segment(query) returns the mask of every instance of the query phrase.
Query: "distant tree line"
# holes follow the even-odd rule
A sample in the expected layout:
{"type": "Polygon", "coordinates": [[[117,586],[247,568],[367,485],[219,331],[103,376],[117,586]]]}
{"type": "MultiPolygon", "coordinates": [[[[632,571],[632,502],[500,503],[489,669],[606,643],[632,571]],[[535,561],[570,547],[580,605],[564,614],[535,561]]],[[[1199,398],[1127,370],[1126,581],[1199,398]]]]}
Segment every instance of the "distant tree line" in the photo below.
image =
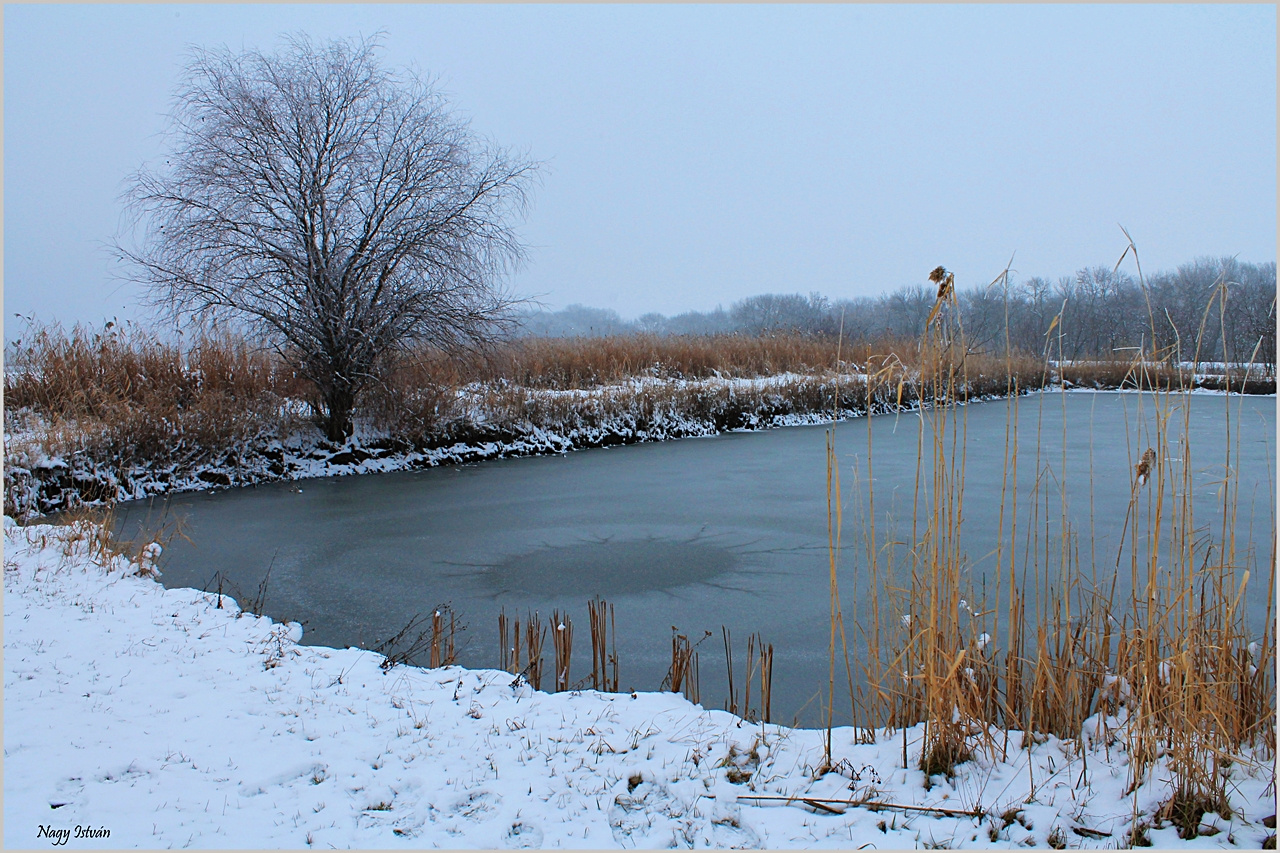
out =
{"type": "MultiPolygon", "coordinates": [[[[1001,354],[1007,346],[1020,352],[1045,352],[1070,360],[1125,357],[1139,347],[1150,353],[1154,328],[1155,348],[1180,360],[1245,362],[1251,358],[1274,369],[1276,358],[1276,262],[1253,264],[1230,258],[1202,258],[1146,277],[1145,291],[1136,275],[1109,267],[1088,267],[1054,281],[1041,277],[957,289],[960,314],[971,350],[1001,354]]],[[[558,337],[646,333],[663,335],[782,334],[836,335],[842,327],[845,337],[857,341],[919,337],[937,296],[934,285],[907,285],[881,296],[831,300],[820,294],[760,294],[708,312],[691,311],[672,316],[649,312],[629,322],[613,310],[571,305],[559,311],[532,311],[521,316],[522,335],[558,337]]]]}

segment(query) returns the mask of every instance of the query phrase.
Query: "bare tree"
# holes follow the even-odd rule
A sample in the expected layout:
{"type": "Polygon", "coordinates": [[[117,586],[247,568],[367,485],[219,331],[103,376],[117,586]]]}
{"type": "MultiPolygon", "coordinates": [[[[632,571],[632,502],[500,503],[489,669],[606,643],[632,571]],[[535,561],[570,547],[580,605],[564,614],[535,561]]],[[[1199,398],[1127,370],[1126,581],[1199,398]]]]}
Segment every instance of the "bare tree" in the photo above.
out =
{"type": "Polygon", "coordinates": [[[828,299],[815,291],[806,296],[799,294],[780,294],[768,293],[746,298],[735,303],[730,310],[730,318],[738,328],[751,334],[773,334],[781,332],[796,332],[814,334],[835,331],[831,327],[831,311],[828,299]]]}
{"type": "Polygon", "coordinates": [[[425,342],[448,349],[475,346],[503,324],[514,301],[500,283],[524,255],[508,219],[522,210],[535,166],[478,139],[430,84],[411,74],[385,71],[377,61],[377,39],[316,44],[296,36],[277,53],[195,49],[175,97],[170,134],[173,151],[162,170],[142,170],[132,177],[129,198],[144,238],[141,249],[116,248],[122,257],[136,264],[156,301],[178,316],[239,318],[267,338],[317,390],[316,414],[328,438],[339,441],[350,435],[356,398],[406,347],[425,342]]]}

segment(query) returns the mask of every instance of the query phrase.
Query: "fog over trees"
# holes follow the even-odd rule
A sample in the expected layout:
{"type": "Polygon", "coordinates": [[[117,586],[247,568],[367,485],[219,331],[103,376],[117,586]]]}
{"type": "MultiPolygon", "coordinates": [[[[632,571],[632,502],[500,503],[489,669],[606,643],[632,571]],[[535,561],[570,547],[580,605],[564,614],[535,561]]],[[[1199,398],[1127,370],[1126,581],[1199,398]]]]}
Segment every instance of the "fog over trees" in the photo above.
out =
{"type": "MultiPolygon", "coordinates": [[[[1049,329],[1060,315],[1052,334],[1052,354],[1069,360],[1125,357],[1140,346],[1150,352],[1153,328],[1156,347],[1182,361],[1199,360],[1245,362],[1251,359],[1274,368],[1276,357],[1276,263],[1246,263],[1233,258],[1200,258],[1171,270],[1146,275],[1145,290],[1137,276],[1108,266],[1088,267],[1054,281],[1040,276],[957,289],[960,314],[971,350],[1003,354],[1006,345],[1019,352],[1045,352],[1049,329]]],[[[902,287],[880,296],[832,300],[818,293],[760,294],[708,312],[691,311],[670,317],[650,312],[630,321],[611,310],[572,305],[558,311],[534,310],[522,315],[521,334],[560,337],[645,333],[667,335],[696,334],[792,334],[835,335],[841,328],[850,341],[919,337],[936,298],[936,287],[922,283],[902,287]]]]}

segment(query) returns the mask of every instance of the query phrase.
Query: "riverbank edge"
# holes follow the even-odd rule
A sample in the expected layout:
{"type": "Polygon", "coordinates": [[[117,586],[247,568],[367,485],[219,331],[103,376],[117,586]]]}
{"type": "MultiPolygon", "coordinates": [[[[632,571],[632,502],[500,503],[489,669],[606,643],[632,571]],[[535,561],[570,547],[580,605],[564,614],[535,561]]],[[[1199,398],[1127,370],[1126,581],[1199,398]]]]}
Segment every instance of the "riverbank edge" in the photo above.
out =
{"type": "MultiPolygon", "coordinates": [[[[39,444],[38,427],[21,435],[5,428],[4,515],[27,522],[81,506],[97,507],[185,492],[216,490],[329,477],[417,470],[498,459],[563,454],[574,451],[796,426],[822,425],[871,415],[914,412],[921,406],[914,385],[878,384],[868,398],[866,374],[803,378],[837,390],[843,405],[834,414],[828,405],[816,406],[802,394],[785,395],[770,385],[783,377],[707,382],[651,382],[575,392],[530,391],[531,398],[570,398],[570,415],[553,424],[467,406],[467,416],[453,420],[437,434],[415,442],[363,429],[341,444],[328,441],[310,425],[286,435],[265,435],[208,454],[213,457],[188,464],[164,462],[120,466],[80,453],[50,456],[30,447],[39,444]],[[643,394],[676,387],[693,393],[676,406],[669,398],[666,409],[645,404],[643,394]],[[611,394],[622,395],[621,410],[610,414],[588,413],[592,401],[611,394]],[[21,457],[13,450],[24,438],[27,447],[21,457]]],[[[1094,382],[1057,381],[1035,388],[1016,385],[1018,397],[1038,391],[1137,391],[1094,382]]],[[[965,399],[973,403],[1004,399],[1011,395],[984,376],[965,399]]],[[[1191,393],[1227,394],[1211,382],[1199,381],[1191,393]]]]}

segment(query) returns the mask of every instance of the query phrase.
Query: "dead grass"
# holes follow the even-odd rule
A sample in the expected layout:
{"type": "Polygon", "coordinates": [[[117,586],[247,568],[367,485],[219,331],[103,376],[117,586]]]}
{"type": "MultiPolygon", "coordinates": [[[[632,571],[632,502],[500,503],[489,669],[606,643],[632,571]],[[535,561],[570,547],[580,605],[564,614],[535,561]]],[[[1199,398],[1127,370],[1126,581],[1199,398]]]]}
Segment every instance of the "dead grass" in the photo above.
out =
{"type": "Polygon", "coordinates": [[[663,379],[748,378],[788,373],[823,373],[835,370],[851,370],[894,348],[892,344],[850,346],[845,342],[843,361],[838,361],[839,340],[827,337],[796,335],[746,336],[742,335],[670,336],[638,334],[587,338],[522,338],[498,344],[462,362],[426,348],[405,359],[388,384],[407,387],[456,386],[474,382],[504,382],[531,388],[548,389],[591,388],[639,377],[663,379]]]}
{"type": "Polygon", "coordinates": [[[1177,391],[1195,388],[1249,394],[1276,394],[1276,378],[1262,375],[1257,370],[1249,371],[1241,368],[1221,369],[1198,374],[1188,368],[1159,363],[1138,364],[1133,360],[1118,359],[1111,361],[1090,361],[1062,364],[1055,369],[1062,380],[1072,385],[1084,388],[1160,391],[1177,391]]]}
{"type": "MultiPolygon", "coordinates": [[[[1272,621],[1276,564],[1274,516],[1268,553],[1256,560],[1252,545],[1235,541],[1239,462],[1232,397],[1223,397],[1223,426],[1230,437],[1218,483],[1219,506],[1209,519],[1192,512],[1200,460],[1191,441],[1189,393],[1198,385],[1191,370],[1152,371],[1138,358],[1106,377],[1109,383],[1156,390],[1136,403],[1155,426],[1130,440],[1132,469],[1098,472],[1084,459],[1047,458],[1037,448],[1033,458],[1020,458],[1016,394],[1006,429],[1004,490],[995,553],[999,579],[993,589],[975,590],[961,572],[972,535],[962,535],[966,433],[962,403],[970,386],[962,325],[946,288],[940,285],[934,320],[919,350],[921,365],[899,380],[921,384],[916,396],[938,401],[919,418],[917,481],[910,535],[898,543],[876,534],[874,488],[863,520],[865,567],[875,591],[869,624],[859,626],[867,653],[859,663],[864,684],[848,683],[855,724],[869,728],[927,725],[916,765],[927,774],[949,774],[978,750],[1007,756],[1009,731],[1021,730],[1030,744],[1047,735],[1120,747],[1127,753],[1132,793],[1157,773],[1170,780],[1170,794],[1158,816],[1193,838],[1204,812],[1230,813],[1226,775],[1232,763],[1275,755],[1275,639],[1272,621]],[[1079,476],[1082,471],[1095,487],[1129,494],[1129,516],[1114,571],[1127,571],[1131,593],[1118,596],[1106,556],[1116,543],[1092,543],[1092,531],[1074,528],[1060,487],[1046,481],[1079,476]],[[1243,611],[1250,584],[1262,581],[1269,614],[1261,637],[1252,636],[1243,611]],[[1040,473],[1030,494],[1017,493],[1017,470],[1029,464],[1040,473]]],[[[832,650],[841,624],[840,603],[833,581],[832,650]]],[[[868,430],[865,477],[872,481],[871,434],[868,430]]],[[[1037,399],[1042,430],[1046,397],[1037,399]]],[[[832,563],[840,542],[833,536],[832,563]]]]}
{"type": "MultiPolygon", "coordinates": [[[[568,436],[579,446],[672,438],[768,425],[783,417],[827,412],[843,415],[915,405],[920,384],[906,381],[904,363],[889,346],[847,345],[826,338],[795,335],[675,337],[631,336],[594,339],[523,339],[501,343],[463,360],[424,349],[407,357],[359,400],[358,418],[388,452],[517,440],[541,430],[568,436]],[[883,377],[873,393],[850,376],[864,373],[883,377]]],[[[279,452],[267,446],[306,426],[313,391],[273,354],[227,334],[202,336],[179,346],[135,326],[64,330],[56,325],[32,328],[16,346],[5,375],[6,469],[5,511],[11,515],[58,511],[78,503],[100,503],[151,492],[198,476],[213,485],[237,485],[286,474],[279,452]]],[[[1005,362],[970,356],[969,398],[1004,394],[1009,386],[1005,362]]],[[[1037,387],[1043,375],[1035,361],[1025,359],[1017,367],[1019,388],[1037,387]]]]}
{"type": "Polygon", "coordinates": [[[98,333],[77,325],[68,334],[56,325],[31,329],[17,345],[5,372],[4,401],[7,416],[27,409],[45,419],[56,452],[83,452],[123,465],[161,462],[200,455],[207,448],[222,448],[232,441],[250,438],[279,422],[281,401],[297,394],[301,387],[271,354],[255,349],[243,340],[225,335],[199,337],[184,348],[161,341],[138,326],[108,326],[98,333]]]}
{"type": "Polygon", "coordinates": [[[40,489],[32,470],[46,464],[42,477],[54,481],[52,491],[73,495],[76,502],[110,502],[137,471],[170,473],[204,464],[233,463],[246,445],[277,433],[292,421],[284,402],[300,391],[296,381],[271,356],[229,336],[202,336],[184,348],[164,342],[136,326],[109,326],[97,334],[77,325],[69,334],[56,325],[31,329],[16,345],[6,366],[4,389],[6,432],[5,513],[22,515],[21,499],[32,489],[40,489]]]}

